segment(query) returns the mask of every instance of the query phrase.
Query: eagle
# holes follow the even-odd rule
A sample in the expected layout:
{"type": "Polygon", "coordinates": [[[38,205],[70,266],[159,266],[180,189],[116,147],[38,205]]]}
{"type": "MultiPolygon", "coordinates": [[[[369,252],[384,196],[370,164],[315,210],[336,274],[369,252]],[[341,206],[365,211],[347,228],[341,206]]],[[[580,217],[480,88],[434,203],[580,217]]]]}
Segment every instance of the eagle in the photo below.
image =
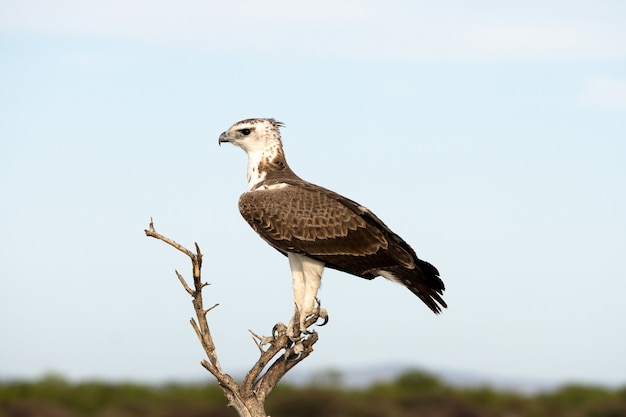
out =
{"type": "Polygon", "coordinates": [[[299,318],[297,333],[305,331],[304,320],[314,312],[323,271],[327,267],[370,280],[380,276],[405,286],[437,314],[447,306],[442,297],[445,288],[438,271],[432,264],[418,258],[414,250],[370,210],[356,202],[330,190],[303,180],[292,171],[287,162],[283,148],[280,129],[284,124],[272,118],[252,118],[237,122],[219,136],[218,144],[230,143],[243,149],[247,154],[247,190],[239,197],[239,211],[248,224],[268,243],[288,258],[292,276],[296,312],[294,318],[299,318]]]}

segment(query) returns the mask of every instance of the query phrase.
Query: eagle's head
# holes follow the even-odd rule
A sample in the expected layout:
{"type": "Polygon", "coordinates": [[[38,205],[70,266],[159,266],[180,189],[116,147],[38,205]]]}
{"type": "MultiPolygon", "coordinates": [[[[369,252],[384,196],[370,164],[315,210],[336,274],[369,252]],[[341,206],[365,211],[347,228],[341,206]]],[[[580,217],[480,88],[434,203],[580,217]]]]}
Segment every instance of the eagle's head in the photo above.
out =
{"type": "Polygon", "coordinates": [[[228,142],[240,147],[250,155],[252,154],[263,153],[269,149],[282,147],[280,132],[280,128],[283,124],[271,118],[254,118],[240,121],[233,125],[219,136],[218,143],[228,142]]]}
{"type": "Polygon", "coordinates": [[[283,124],[271,118],[248,119],[237,122],[219,136],[218,143],[228,142],[240,147],[248,154],[248,190],[252,190],[263,184],[263,181],[288,176],[297,178],[290,169],[285,158],[281,140],[280,129],[283,124]]]}

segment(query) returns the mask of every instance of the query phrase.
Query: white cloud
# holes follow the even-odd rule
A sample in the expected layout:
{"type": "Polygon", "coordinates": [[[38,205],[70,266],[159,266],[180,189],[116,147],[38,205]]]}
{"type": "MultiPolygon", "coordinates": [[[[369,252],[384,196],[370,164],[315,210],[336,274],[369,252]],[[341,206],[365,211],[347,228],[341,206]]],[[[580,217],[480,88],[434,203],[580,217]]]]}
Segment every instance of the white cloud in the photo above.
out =
{"type": "Polygon", "coordinates": [[[602,108],[615,110],[626,111],[626,78],[592,77],[587,82],[584,93],[584,97],[586,102],[602,108]]]}
{"type": "MultiPolygon", "coordinates": [[[[523,59],[609,57],[626,57],[626,28],[614,14],[606,13],[560,13],[556,10],[533,10],[536,5],[525,11],[499,8],[497,12],[463,8],[463,3],[448,9],[438,9],[419,3],[402,2],[340,1],[294,2],[286,0],[271,0],[260,2],[249,0],[215,1],[183,0],[177,2],[161,0],[116,0],[87,2],[76,0],[50,2],[43,0],[22,0],[5,3],[0,11],[0,30],[6,31],[90,35],[147,41],[159,44],[180,45],[226,51],[240,51],[308,53],[376,59],[385,58],[408,59],[523,59]]],[[[563,12],[569,7],[564,3],[563,12]]]]}

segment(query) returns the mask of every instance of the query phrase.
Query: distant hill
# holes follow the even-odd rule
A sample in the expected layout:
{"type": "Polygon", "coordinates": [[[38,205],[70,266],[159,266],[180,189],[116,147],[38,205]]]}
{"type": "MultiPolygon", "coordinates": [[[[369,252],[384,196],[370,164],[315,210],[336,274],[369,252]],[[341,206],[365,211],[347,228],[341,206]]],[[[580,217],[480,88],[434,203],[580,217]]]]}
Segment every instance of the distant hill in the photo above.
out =
{"type": "Polygon", "coordinates": [[[551,390],[558,388],[561,384],[555,381],[532,380],[510,377],[490,376],[465,372],[442,370],[431,370],[403,364],[391,363],[387,364],[375,365],[367,367],[358,367],[339,370],[332,369],[311,371],[295,368],[288,373],[283,380],[288,383],[300,386],[312,384],[317,385],[337,385],[349,388],[364,388],[376,383],[387,383],[410,371],[417,370],[432,374],[446,383],[458,387],[471,387],[484,386],[500,390],[510,391],[529,394],[551,390]]]}

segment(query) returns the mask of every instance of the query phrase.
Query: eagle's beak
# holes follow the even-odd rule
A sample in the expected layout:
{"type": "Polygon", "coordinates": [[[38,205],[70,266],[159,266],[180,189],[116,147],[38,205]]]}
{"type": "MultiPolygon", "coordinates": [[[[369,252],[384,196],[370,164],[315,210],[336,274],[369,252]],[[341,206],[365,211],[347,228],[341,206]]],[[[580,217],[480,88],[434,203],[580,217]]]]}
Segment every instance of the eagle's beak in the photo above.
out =
{"type": "Polygon", "coordinates": [[[219,145],[221,146],[221,143],[226,142],[230,142],[230,138],[228,136],[227,132],[222,132],[220,136],[219,135],[218,144],[219,145]]]}

